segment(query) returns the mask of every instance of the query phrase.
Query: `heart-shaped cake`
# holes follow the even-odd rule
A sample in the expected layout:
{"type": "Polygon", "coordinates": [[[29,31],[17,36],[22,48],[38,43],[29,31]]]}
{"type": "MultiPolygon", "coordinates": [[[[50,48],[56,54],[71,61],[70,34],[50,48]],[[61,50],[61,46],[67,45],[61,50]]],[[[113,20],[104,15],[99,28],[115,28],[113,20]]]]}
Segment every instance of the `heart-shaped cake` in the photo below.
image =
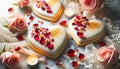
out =
{"type": "Polygon", "coordinates": [[[37,0],[33,6],[33,10],[34,14],[38,15],[37,16],[46,20],[54,22],[58,20],[62,14],[63,10],[64,10],[62,5],[59,0],[37,0]]]}
{"type": "Polygon", "coordinates": [[[88,44],[92,42],[94,42],[98,40],[99,40],[104,37],[106,33],[104,25],[102,21],[98,20],[89,20],[85,17],[79,16],[75,16],[74,18],[70,20],[68,28],[69,28],[69,31],[72,37],[78,46],[83,46],[88,44]]]}
{"type": "Polygon", "coordinates": [[[55,26],[47,28],[40,27],[36,27],[36,25],[33,30],[31,30],[28,36],[28,43],[33,50],[41,54],[51,58],[55,58],[59,56],[66,47],[69,40],[69,38],[66,31],[63,27],[59,26],[55,26]]]}

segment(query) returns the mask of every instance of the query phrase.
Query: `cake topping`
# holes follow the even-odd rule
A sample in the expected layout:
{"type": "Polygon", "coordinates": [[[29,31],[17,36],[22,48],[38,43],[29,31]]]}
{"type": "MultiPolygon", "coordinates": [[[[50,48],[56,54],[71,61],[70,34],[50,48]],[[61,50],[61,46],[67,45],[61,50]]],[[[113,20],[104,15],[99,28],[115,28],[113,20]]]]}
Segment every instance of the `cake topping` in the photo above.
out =
{"type": "Polygon", "coordinates": [[[76,55],[74,50],[72,49],[71,48],[68,52],[68,56],[71,57],[75,57],[76,55]]]}
{"type": "Polygon", "coordinates": [[[79,60],[81,61],[85,61],[86,58],[84,54],[80,53],[79,56],[79,60]]]}
{"type": "Polygon", "coordinates": [[[53,13],[53,12],[50,5],[46,2],[42,0],[38,0],[36,3],[36,7],[40,8],[42,11],[45,11],[50,14],[53,13]]]}
{"type": "Polygon", "coordinates": [[[13,7],[9,7],[11,8],[8,8],[8,12],[13,12],[14,11],[13,7]]]}
{"type": "Polygon", "coordinates": [[[99,43],[100,47],[106,46],[106,43],[104,41],[100,41],[99,43]]]}
{"type": "Polygon", "coordinates": [[[66,20],[62,20],[64,21],[60,22],[60,25],[63,26],[67,26],[67,21],[66,20]]]}
{"type": "Polygon", "coordinates": [[[15,51],[20,51],[22,48],[18,46],[19,47],[15,48],[15,51]]]}
{"type": "Polygon", "coordinates": [[[33,26],[36,26],[35,28],[31,33],[33,38],[37,41],[42,45],[43,45],[48,48],[51,49],[55,48],[54,47],[54,43],[53,45],[54,39],[51,38],[51,33],[48,28],[37,27],[39,25],[37,24],[33,24],[33,26]]]}
{"type": "Polygon", "coordinates": [[[77,36],[81,38],[84,38],[85,37],[84,32],[85,30],[86,32],[86,27],[89,25],[88,20],[86,17],[78,16],[77,16],[73,19],[74,21],[72,24],[72,26],[76,26],[74,28],[77,32],[77,36]]]}
{"type": "Polygon", "coordinates": [[[75,67],[79,66],[79,62],[75,61],[73,61],[72,64],[73,67],[75,67]]]}

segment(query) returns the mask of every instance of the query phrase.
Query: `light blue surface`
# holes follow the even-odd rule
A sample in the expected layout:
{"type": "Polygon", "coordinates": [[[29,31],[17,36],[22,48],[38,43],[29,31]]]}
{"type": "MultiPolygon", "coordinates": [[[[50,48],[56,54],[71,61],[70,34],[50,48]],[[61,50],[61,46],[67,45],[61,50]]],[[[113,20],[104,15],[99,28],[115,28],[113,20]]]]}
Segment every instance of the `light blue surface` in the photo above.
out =
{"type": "MultiPolygon", "coordinates": [[[[106,2],[105,2],[108,7],[109,7],[113,14],[115,14],[118,18],[116,19],[120,20],[120,0],[106,0],[106,2]],[[110,1],[111,1],[111,2],[110,3],[110,1]]],[[[1,12],[0,13],[7,14],[4,12],[2,12],[2,10],[6,10],[9,8],[4,7],[3,4],[5,4],[7,5],[8,3],[9,2],[3,3],[0,1],[0,6],[3,6],[1,7],[0,8],[1,9],[2,9],[1,11],[0,9],[1,12]]],[[[54,64],[56,63],[53,63],[48,66],[52,66],[54,67],[51,69],[55,69],[57,68],[53,66],[55,66],[54,64]],[[52,64],[53,64],[54,65],[52,65],[52,64]]],[[[0,69],[6,69],[4,66],[0,65],[0,69]]],[[[36,68],[37,69],[42,69],[40,68],[39,67],[41,67],[41,65],[40,63],[38,67],[38,68],[36,68]]],[[[70,66],[69,62],[68,64],[68,68],[72,69],[70,67],[70,66]]],[[[25,68],[26,69],[35,69],[35,68],[25,68]]],[[[83,68],[81,67],[81,69],[85,69],[83,68]]],[[[5,0],[7,1],[9,0],[5,0]]],[[[50,59],[49,61],[51,61],[50,59]]],[[[67,62],[66,60],[65,62],[67,62]]]]}

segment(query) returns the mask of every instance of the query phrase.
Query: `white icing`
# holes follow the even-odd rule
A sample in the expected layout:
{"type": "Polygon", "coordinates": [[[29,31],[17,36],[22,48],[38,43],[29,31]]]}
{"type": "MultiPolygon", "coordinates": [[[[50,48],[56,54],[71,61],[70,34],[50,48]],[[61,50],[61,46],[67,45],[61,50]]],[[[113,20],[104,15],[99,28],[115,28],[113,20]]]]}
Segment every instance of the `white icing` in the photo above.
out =
{"type": "MultiPolygon", "coordinates": [[[[95,22],[101,25],[100,28],[92,30],[88,30],[86,27],[86,31],[84,31],[85,38],[88,39],[96,36],[97,35],[98,35],[102,32],[104,31],[104,25],[101,21],[97,20],[91,20],[89,21],[95,22]]],[[[74,28],[76,27],[74,26],[72,26],[72,22],[74,22],[73,19],[69,22],[69,27],[68,25],[69,30],[72,34],[77,40],[77,41],[81,42],[83,40],[77,36],[77,32],[74,28]]]]}
{"type": "MultiPolygon", "coordinates": [[[[61,7],[61,3],[58,1],[55,2],[57,3],[50,5],[53,12],[54,13],[48,13],[45,11],[44,11],[40,8],[36,7],[36,2],[33,6],[33,9],[39,13],[40,14],[50,17],[54,17],[57,13],[60,7],[61,7]]],[[[49,0],[46,0],[46,3],[48,1],[49,3],[49,0]]]]}
{"type": "MultiPolygon", "coordinates": [[[[33,39],[35,38],[31,37],[31,33],[30,35],[31,31],[29,34],[28,38],[33,45],[36,46],[36,47],[48,52],[48,53],[53,54],[57,52],[55,51],[59,51],[57,50],[63,48],[62,45],[66,37],[66,32],[63,27],[58,26],[54,26],[49,28],[50,32],[52,30],[54,30],[59,28],[59,32],[61,32],[55,37],[53,37],[54,41],[54,48],[51,50],[48,48],[40,44],[40,43],[33,39]]],[[[64,46],[64,45],[63,44],[63,46],[64,46]]]]}

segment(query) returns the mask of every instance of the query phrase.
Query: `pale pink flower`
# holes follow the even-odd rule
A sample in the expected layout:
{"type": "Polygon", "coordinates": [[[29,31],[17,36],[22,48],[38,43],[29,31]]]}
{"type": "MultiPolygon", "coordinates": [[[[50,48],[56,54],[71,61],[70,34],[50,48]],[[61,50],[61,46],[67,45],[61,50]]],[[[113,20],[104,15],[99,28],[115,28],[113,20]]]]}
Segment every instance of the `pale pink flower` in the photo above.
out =
{"type": "Polygon", "coordinates": [[[18,0],[18,6],[21,8],[28,6],[30,2],[30,0],[18,0]]]}
{"type": "Polygon", "coordinates": [[[27,30],[26,21],[24,17],[20,14],[16,14],[18,13],[11,15],[8,20],[9,24],[9,28],[10,30],[15,32],[22,33],[26,31],[27,30]]]}
{"type": "Polygon", "coordinates": [[[82,9],[86,11],[95,11],[101,8],[103,4],[103,0],[80,0],[81,6],[82,4],[82,9]]]}

